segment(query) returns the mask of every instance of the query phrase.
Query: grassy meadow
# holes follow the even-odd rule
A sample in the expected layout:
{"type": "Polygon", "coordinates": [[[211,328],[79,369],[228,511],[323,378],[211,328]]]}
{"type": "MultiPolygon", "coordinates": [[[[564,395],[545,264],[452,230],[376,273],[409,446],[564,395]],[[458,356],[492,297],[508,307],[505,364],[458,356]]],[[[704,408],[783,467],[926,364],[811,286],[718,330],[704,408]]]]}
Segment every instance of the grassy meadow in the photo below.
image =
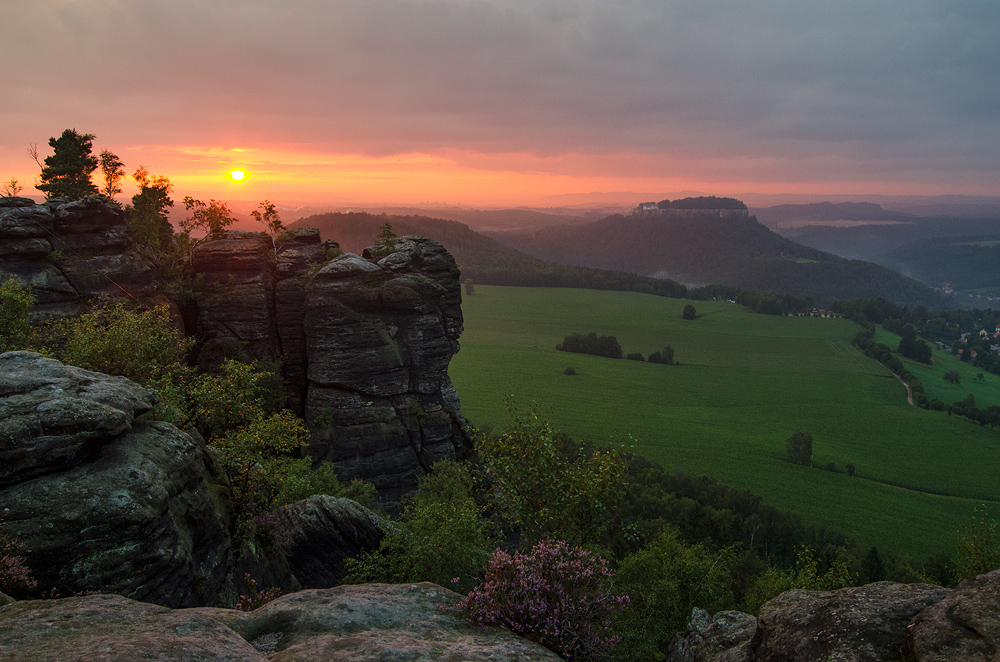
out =
{"type": "MultiPolygon", "coordinates": [[[[558,429],[600,443],[624,443],[668,469],[710,475],[724,483],[754,491],[778,507],[799,513],[808,522],[850,533],[863,543],[918,559],[940,552],[954,552],[955,532],[968,526],[976,504],[986,503],[991,514],[1000,514],[1000,482],[995,471],[1000,459],[1000,435],[972,422],[907,405],[905,389],[884,367],[860,354],[850,343],[859,328],[843,319],[774,317],[748,313],[743,307],[724,302],[695,302],[698,318],[686,322],[680,315],[686,301],[633,293],[565,289],[476,286],[475,294],[464,297],[465,331],[449,371],[462,399],[463,411],[474,425],[501,429],[509,422],[504,396],[512,395],[520,410],[538,402],[558,429]],[[672,345],[680,365],[668,366],[560,352],[553,348],[569,333],[615,334],[625,352],[650,353],[672,345]],[[785,441],[796,430],[813,433],[814,468],[793,465],[786,458],[785,441]],[[846,475],[846,464],[854,463],[857,476],[846,475]],[[562,374],[570,366],[577,375],[562,374]],[[822,469],[832,462],[837,471],[822,469]]],[[[955,401],[972,390],[972,371],[954,388],[938,375],[920,375],[929,397],[938,397],[930,384],[956,389],[955,401]]],[[[1000,402],[1000,383],[990,374],[986,380],[999,396],[983,403],[1000,402]]]]}

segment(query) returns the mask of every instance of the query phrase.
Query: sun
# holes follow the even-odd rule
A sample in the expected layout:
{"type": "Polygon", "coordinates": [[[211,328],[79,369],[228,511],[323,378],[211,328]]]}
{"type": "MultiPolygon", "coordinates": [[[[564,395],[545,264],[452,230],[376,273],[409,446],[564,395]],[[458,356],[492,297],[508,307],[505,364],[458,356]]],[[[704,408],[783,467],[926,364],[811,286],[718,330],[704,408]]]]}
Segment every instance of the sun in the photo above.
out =
{"type": "Polygon", "coordinates": [[[239,169],[230,171],[229,175],[232,180],[238,182],[244,180],[246,176],[245,172],[239,169]]]}

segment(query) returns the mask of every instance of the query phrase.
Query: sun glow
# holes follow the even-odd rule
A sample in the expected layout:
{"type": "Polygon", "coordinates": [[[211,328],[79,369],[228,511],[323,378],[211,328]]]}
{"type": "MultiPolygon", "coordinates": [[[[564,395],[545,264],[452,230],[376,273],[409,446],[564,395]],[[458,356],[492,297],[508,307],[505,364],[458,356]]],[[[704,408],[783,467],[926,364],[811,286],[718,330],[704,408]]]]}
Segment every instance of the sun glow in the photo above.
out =
{"type": "Polygon", "coordinates": [[[231,179],[238,182],[243,180],[246,176],[246,172],[236,169],[238,170],[232,170],[229,174],[231,179]]]}

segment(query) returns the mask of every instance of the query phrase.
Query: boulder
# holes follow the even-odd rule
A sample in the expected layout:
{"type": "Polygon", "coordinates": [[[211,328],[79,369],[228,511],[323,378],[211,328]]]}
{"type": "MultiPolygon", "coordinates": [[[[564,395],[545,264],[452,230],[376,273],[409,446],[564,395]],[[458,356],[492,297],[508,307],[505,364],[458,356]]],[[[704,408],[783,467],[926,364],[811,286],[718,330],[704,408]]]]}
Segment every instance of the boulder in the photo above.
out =
{"type": "Polygon", "coordinates": [[[73,467],[98,452],[99,448],[130,428],[135,417],[151,409],[157,400],[152,392],[123,377],[114,377],[69,366],[32,352],[20,351],[0,354],[0,487],[73,467]]]}
{"type": "Polygon", "coordinates": [[[921,611],[906,630],[906,637],[913,662],[944,662],[954,660],[965,662],[989,662],[1000,659],[1000,569],[970,580],[964,581],[949,595],[937,603],[921,611]]]}
{"type": "Polygon", "coordinates": [[[751,643],[757,628],[757,617],[737,611],[724,611],[711,616],[703,610],[694,608],[686,632],[677,635],[671,642],[667,662],[752,662],[753,658],[751,643]]]}
{"type": "Polygon", "coordinates": [[[832,661],[855,662],[895,662],[905,657],[906,646],[905,635],[908,624],[922,610],[941,601],[951,593],[950,589],[924,584],[901,584],[890,582],[879,582],[868,585],[831,591],[792,590],[784,593],[761,606],[757,630],[751,645],[756,662],[827,662],[832,661]]]}
{"type": "Polygon", "coordinates": [[[339,585],[345,576],[344,560],[360,553],[377,549],[386,532],[385,524],[381,518],[354,501],[316,494],[305,500],[283,507],[277,511],[277,525],[283,539],[282,544],[291,572],[303,588],[327,588],[339,585]]]}
{"type": "Polygon", "coordinates": [[[171,610],[113,595],[96,595],[54,600],[20,602],[0,608],[0,659],[16,662],[128,662],[139,659],[185,662],[224,660],[231,662],[294,662],[374,660],[404,660],[419,662],[434,660],[556,662],[561,658],[540,646],[504,630],[485,628],[469,623],[452,607],[461,597],[434,584],[364,585],[298,592],[280,598],[250,613],[210,608],[171,610]]]}
{"type": "Polygon", "coordinates": [[[125,379],[74,368],[29,352],[10,352],[0,355],[0,512],[7,530],[26,545],[25,560],[39,586],[62,593],[101,590],[169,606],[212,604],[220,593],[232,567],[229,530],[231,512],[228,491],[204,447],[187,434],[166,423],[134,420],[156,402],[152,393],[125,379]]]}

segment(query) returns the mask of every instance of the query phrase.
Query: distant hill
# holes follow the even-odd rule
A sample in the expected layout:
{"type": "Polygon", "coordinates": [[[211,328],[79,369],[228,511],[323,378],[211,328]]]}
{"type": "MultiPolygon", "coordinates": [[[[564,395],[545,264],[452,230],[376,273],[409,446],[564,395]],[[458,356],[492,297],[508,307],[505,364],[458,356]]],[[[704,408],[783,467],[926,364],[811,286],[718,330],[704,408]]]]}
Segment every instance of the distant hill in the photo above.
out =
{"type": "Polygon", "coordinates": [[[292,223],[291,227],[318,227],[324,238],[338,241],[345,251],[360,253],[363,249],[373,245],[382,225],[389,222],[396,235],[419,234],[439,241],[455,258],[464,278],[470,278],[480,284],[585,288],[603,290],[633,291],[682,298],[686,295],[686,288],[672,280],[649,278],[627,272],[554,264],[528,255],[472,230],[464,223],[414,215],[406,216],[352,212],[312,215],[292,223]]]}
{"type": "Polygon", "coordinates": [[[855,203],[851,202],[836,203],[825,202],[806,204],[785,204],[751,210],[761,223],[769,227],[783,226],[792,223],[814,223],[818,221],[869,221],[880,220],[905,221],[915,218],[913,214],[885,210],[880,205],[868,202],[855,203]]]}
{"type": "Polygon", "coordinates": [[[946,282],[956,291],[989,289],[1000,295],[1000,233],[978,237],[942,238],[920,239],[873,258],[878,263],[911,276],[931,286],[943,286],[946,282]]]}
{"type": "Polygon", "coordinates": [[[642,275],[667,278],[691,285],[715,283],[750,289],[811,296],[819,305],[827,305],[835,299],[882,297],[903,305],[947,306],[947,302],[923,284],[873,263],[846,259],[794,242],[771,231],[753,217],[725,219],[710,215],[687,218],[668,216],[647,217],[614,215],[590,224],[548,227],[537,230],[489,234],[507,245],[539,258],[559,263],[635,272],[642,275]]]}

